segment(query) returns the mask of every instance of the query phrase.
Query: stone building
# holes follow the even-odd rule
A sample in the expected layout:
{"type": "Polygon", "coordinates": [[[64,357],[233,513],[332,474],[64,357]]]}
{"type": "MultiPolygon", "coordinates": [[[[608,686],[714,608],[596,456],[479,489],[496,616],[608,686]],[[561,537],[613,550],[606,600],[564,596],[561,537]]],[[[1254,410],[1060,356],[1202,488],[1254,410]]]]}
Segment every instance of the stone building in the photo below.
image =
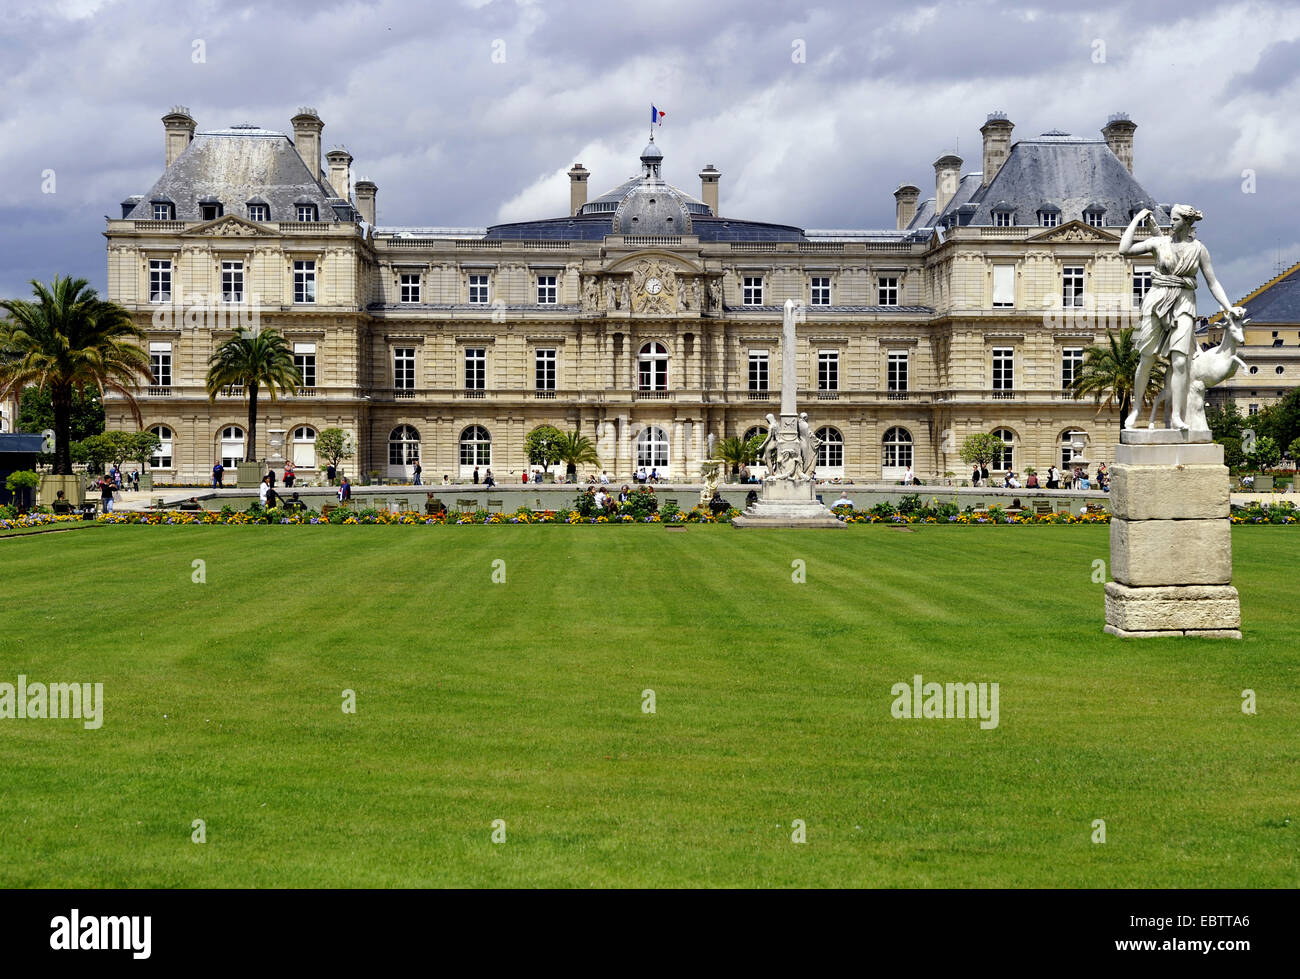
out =
{"type": "MultiPolygon", "coordinates": [[[[1296,264],[1239,300],[1238,304],[1245,307],[1250,322],[1245,329],[1245,342],[1237,352],[1247,367],[1210,391],[1211,403],[1220,404],[1232,400],[1243,415],[1254,415],[1262,408],[1277,401],[1300,383],[1300,264],[1296,264]]],[[[1222,312],[1209,319],[1206,343],[1217,344],[1223,339],[1222,312]]]]}
{"type": "MultiPolygon", "coordinates": [[[[705,165],[697,198],[665,181],[664,154],[653,141],[642,150],[637,174],[588,200],[588,169],[572,166],[570,214],[477,229],[376,226],[376,184],[352,178],[353,157],[341,148],[322,154],[322,121],[310,108],[292,117],[293,136],[248,125],[202,132],[180,106],[164,117],[166,170],[149,192],[123,201],[121,218],[108,220],[108,292],[147,326],[155,381],[139,397],[146,424],[164,439],[154,469],[160,481],[201,479],[216,460],[292,458],[301,472],[316,466],[313,439],[322,428],[336,425],[354,434],[359,448],[350,470],[401,478],[420,460],[426,482],[491,466],[499,479],[519,479],[526,433],[542,423],[580,431],[596,441],[604,467],[621,480],[639,465],[676,478],[697,478],[709,433],[719,438],[756,432],[779,407],[781,310],[787,297],[804,303],[799,330],[799,401],[823,439],[817,474],[860,481],[897,480],[910,464],[924,480],[965,473],[958,451],[968,433],[997,431],[1008,445],[998,470],[1061,465],[1081,450],[1093,462],[1111,458],[1119,417],[1064,392],[1087,347],[1116,325],[1129,325],[1150,273],[1116,254],[1118,235],[1137,209],[1150,206],[1164,224],[1168,214],[1132,176],[1134,123],[1119,114],[1094,139],[1053,132],[1012,142],[1013,123],[997,112],[984,123],[981,169],[970,173],[954,153],[933,162],[934,196],[907,182],[895,189],[896,227],[878,230],[812,230],[727,215],[720,205],[721,171],[705,165]],[[217,344],[245,321],[283,331],[303,372],[302,387],[273,404],[262,397],[257,447],[247,448],[243,392],[225,391],[210,402],[204,390],[205,363],[217,344]]],[[[110,426],[134,427],[122,403],[109,400],[110,426]]]]}

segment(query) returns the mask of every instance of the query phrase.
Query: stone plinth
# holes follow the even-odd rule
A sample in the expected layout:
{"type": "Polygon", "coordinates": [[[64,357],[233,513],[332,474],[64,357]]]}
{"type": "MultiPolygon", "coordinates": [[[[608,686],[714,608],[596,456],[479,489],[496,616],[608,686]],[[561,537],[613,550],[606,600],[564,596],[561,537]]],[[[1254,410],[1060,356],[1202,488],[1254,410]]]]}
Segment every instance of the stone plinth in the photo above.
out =
{"type": "Polygon", "coordinates": [[[823,504],[817,501],[813,483],[809,481],[783,480],[765,480],[762,486],[760,499],[746,509],[742,515],[732,520],[732,526],[737,528],[754,527],[843,529],[845,525],[823,504]]]}
{"type": "Polygon", "coordinates": [[[1105,589],[1105,631],[1114,635],[1138,637],[1185,635],[1240,639],[1240,610],[1238,593],[1231,585],[1232,570],[1229,507],[1229,480],[1222,447],[1208,441],[1208,434],[1140,430],[1123,432],[1111,471],[1111,581],[1105,589]]]}

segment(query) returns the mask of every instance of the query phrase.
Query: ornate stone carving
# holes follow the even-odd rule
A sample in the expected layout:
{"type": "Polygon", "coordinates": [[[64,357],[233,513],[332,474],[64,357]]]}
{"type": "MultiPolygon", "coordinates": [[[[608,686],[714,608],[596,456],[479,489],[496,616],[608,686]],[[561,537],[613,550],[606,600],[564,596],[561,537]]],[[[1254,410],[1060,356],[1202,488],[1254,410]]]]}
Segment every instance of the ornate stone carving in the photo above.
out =
{"type": "MultiPolygon", "coordinates": [[[[631,277],[631,294],[634,312],[653,315],[669,315],[676,311],[678,293],[676,272],[673,267],[654,259],[642,259],[633,266],[631,277]]],[[[625,281],[624,290],[629,285],[625,281]]]]}

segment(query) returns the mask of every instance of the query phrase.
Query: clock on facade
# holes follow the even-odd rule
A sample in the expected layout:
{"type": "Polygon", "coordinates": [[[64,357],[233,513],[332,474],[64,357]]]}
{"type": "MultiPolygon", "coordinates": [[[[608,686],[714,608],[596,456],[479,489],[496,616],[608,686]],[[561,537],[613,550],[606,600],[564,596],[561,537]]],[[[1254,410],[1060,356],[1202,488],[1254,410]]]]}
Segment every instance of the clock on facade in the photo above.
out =
{"type": "Polygon", "coordinates": [[[646,292],[651,295],[658,295],[662,289],[662,283],[658,278],[652,277],[647,280],[645,286],[646,292]]]}

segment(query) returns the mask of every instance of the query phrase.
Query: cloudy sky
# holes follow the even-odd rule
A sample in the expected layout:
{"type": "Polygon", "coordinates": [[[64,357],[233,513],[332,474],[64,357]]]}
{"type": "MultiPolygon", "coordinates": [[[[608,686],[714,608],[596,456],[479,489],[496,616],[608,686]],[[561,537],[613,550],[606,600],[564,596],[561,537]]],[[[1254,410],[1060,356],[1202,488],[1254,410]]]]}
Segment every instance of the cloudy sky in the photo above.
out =
{"type": "Polygon", "coordinates": [[[576,160],[588,166],[593,197],[636,171],[652,101],[667,113],[658,135],[668,180],[698,196],[698,169],[711,162],[721,170],[722,213],[812,227],[893,227],[893,187],[906,180],[933,192],[932,160],[955,146],[971,170],[980,169],[980,126],[991,109],[1005,110],[1022,138],[1055,128],[1095,136],[1113,111],[1127,111],[1136,123],[1136,176],[1160,202],[1192,202],[1207,214],[1200,230],[1228,292],[1236,298],[1271,277],[1276,261],[1300,261],[1300,182],[1294,178],[1300,150],[1300,6],[1292,2],[1098,2],[1074,4],[787,2],[772,0],[659,0],[649,3],[488,0],[413,3],[280,0],[259,4],[196,0],[4,0],[0,28],[0,174],[0,295],[27,294],[26,280],[70,272],[105,286],[104,216],[120,214],[119,201],[152,186],[164,162],[161,116],[173,103],[187,105],[203,130],[247,121],[286,131],[297,106],[315,106],[325,123],[324,148],[345,145],[355,157],[354,174],[377,181],[380,225],[476,226],[567,212],[567,168],[576,160]]]}

